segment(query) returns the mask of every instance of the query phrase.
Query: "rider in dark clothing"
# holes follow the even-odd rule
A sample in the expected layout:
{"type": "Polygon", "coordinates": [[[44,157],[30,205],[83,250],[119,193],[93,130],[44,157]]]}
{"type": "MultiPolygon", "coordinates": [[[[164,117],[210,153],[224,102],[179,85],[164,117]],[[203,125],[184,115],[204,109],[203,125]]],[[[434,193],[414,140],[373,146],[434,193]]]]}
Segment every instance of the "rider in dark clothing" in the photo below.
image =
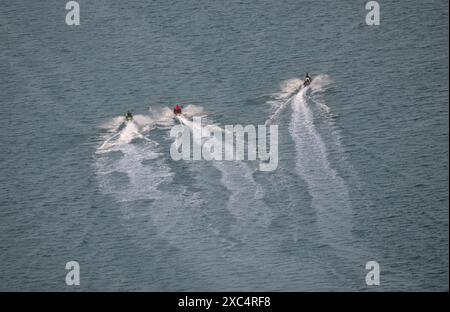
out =
{"type": "Polygon", "coordinates": [[[306,75],[304,85],[306,86],[310,84],[311,82],[311,78],[307,72],[306,75]]]}
{"type": "Polygon", "coordinates": [[[125,116],[127,120],[132,120],[133,118],[133,116],[131,112],[129,111],[128,111],[125,116]]]}

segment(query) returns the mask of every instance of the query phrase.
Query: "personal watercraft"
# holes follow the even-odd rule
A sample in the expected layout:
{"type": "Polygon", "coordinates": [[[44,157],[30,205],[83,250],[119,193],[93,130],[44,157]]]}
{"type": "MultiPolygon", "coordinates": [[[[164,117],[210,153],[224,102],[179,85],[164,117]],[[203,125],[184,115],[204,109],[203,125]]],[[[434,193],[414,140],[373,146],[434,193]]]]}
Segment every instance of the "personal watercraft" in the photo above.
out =
{"type": "Polygon", "coordinates": [[[182,111],[180,106],[178,105],[176,105],[173,111],[175,115],[181,115],[182,111]]]}
{"type": "Polygon", "coordinates": [[[129,110],[125,115],[125,119],[126,121],[130,121],[133,120],[133,115],[129,110]]]}
{"type": "Polygon", "coordinates": [[[306,77],[304,82],[303,85],[305,87],[306,87],[311,84],[312,80],[312,78],[308,75],[310,74],[306,73],[306,77]]]}

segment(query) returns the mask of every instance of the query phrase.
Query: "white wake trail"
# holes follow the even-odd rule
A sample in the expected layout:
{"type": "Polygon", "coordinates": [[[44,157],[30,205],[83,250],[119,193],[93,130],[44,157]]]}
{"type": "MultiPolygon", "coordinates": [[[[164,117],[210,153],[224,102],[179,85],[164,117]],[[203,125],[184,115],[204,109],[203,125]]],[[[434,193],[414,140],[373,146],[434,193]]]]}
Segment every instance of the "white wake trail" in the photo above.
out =
{"type": "MultiPolygon", "coordinates": [[[[151,221],[158,230],[158,234],[164,237],[168,231],[178,235],[177,228],[178,210],[184,203],[179,199],[184,189],[179,187],[176,192],[171,192],[160,190],[161,185],[173,183],[174,174],[167,162],[158,143],[147,138],[146,134],[157,125],[163,124],[167,121],[166,114],[162,111],[151,116],[139,115],[134,116],[133,120],[124,124],[124,119],[120,116],[101,126],[109,132],[104,138],[105,140],[96,153],[95,165],[96,175],[102,193],[112,196],[120,205],[124,218],[135,224],[143,220],[151,221]]],[[[145,231],[144,227],[140,230],[136,228],[132,231],[145,231]]]]}
{"type": "Polygon", "coordinates": [[[155,125],[155,120],[147,116],[141,115],[135,115],[131,121],[125,121],[125,117],[116,117],[100,126],[103,129],[107,131],[107,134],[103,137],[104,141],[102,145],[96,151],[97,154],[103,153],[107,153],[116,147],[128,144],[135,139],[141,139],[154,144],[156,143],[146,138],[145,134],[149,132],[155,125]]]}
{"type": "MultiPolygon", "coordinates": [[[[212,165],[221,172],[221,181],[224,187],[231,193],[228,201],[227,208],[238,221],[240,227],[243,223],[248,225],[253,224],[259,226],[264,226],[268,224],[270,219],[269,213],[267,207],[261,200],[263,191],[261,186],[254,180],[253,175],[254,171],[245,161],[232,160],[223,160],[219,161],[213,160],[212,165]]],[[[192,122],[184,116],[177,116],[178,120],[189,128],[191,132],[196,131],[203,133],[209,133],[213,129],[225,131],[214,125],[210,125],[200,126],[192,122]]],[[[201,147],[205,139],[213,140],[218,138],[206,136],[192,143],[201,147]]],[[[222,142],[224,149],[226,143],[222,142]]]]}
{"type": "Polygon", "coordinates": [[[113,195],[117,201],[122,202],[132,201],[146,199],[155,199],[159,197],[161,193],[157,190],[157,186],[172,176],[170,169],[160,158],[161,154],[158,150],[158,143],[147,138],[145,134],[153,128],[155,121],[148,116],[140,115],[135,115],[132,121],[125,122],[124,117],[117,117],[101,126],[104,129],[108,130],[108,134],[104,136],[104,141],[96,152],[97,156],[95,165],[98,178],[103,191],[108,194],[113,195]],[[136,138],[140,141],[133,143],[136,138]]]}
{"type": "Polygon", "coordinates": [[[325,240],[336,244],[340,244],[352,237],[351,230],[351,223],[352,209],[350,201],[349,192],[344,181],[338,174],[336,170],[331,167],[327,157],[327,149],[319,133],[315,127],[313,114],[311,110],[308,106],[307,94],[309,87],[301,89],[299,93],[295,95],[292,101],[292,114],[289,129],[291,135],[295,143],[296,155],[296,169],[303,180],[307,183],[308,191],[312,198],[312,207],[316,210],[319,227],[325,240]]]}
{"type": "Polygon", "coordinates": [[[281,91],[276,93],[272,94],[272,100],[268,101],[271,106],[272,110],[271,114],[267,120],[265,121],[265,125],[268,126],[278,121],[281,114],[289,105],[301,87],[304,82],[300,79],[295,78],[284,82],[281,85],[281,91]]]}
{"type": "Polygon", "coordinates": [[[325,101],[323,97],[323,92],[331,86],[332,82],[330,78],[326,75],[319,75],[313,82],[311,85],[311,96],[308,98],[315,106],[322,118],[325,122],[321,124],[321,132],[331,141],[328,145],[329,149],[328,153],[333,153],[338,155],[339,160],[335,165],[339,167],[336,169],[348,178],[352,179],[351,185],[361,186],[362,183],[355,170],[348,159],[348,157],[342,145],[341,130],[335,125],[335,115],[325,101]]]}

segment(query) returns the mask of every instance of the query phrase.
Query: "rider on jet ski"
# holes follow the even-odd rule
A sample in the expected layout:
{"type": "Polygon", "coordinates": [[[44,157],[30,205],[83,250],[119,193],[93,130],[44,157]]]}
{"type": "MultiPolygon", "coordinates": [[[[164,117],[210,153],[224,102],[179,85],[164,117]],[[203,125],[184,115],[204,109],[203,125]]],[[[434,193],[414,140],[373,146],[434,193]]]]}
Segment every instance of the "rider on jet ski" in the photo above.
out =
{"type": "Polygon", "coordinates": [[[125,113],[125,117],[126,121],[129,121],[133,119],[133,115],[130,111],[127,111],[126,115],[125,113]]]}
{"type": "Polygon", "coordinates": [[[173,109],[175,115],[180,115],[182,111],[181,112],[181,107],[177,104],[174,109],[174,111],[173,109]]]}
{"type": "Polygon", "coordinates": [[[311,83],[312,79],[309,75],[310,74],[306,73],[305,81],[304,82],[304,86],[307,86],[311,83]]]}

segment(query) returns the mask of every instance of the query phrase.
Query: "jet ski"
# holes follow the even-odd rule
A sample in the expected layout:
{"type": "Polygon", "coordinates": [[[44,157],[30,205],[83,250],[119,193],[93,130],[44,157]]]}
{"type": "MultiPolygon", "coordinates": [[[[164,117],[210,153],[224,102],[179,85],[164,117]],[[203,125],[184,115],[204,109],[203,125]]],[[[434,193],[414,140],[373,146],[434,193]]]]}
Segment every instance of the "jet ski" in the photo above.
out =
{"type": "Polygon", "coordinates": [[[126,121],[130,121],[133,120],[133,115],[129,110],[125,115],[125,119],[126,121]]]}
{"type": "Polygon", "coordinates": [[[180,106],[178,105],[177,104],[173,110],[174,114],[178,116],[179,115],[181,115],[182,111],[180,106]]]}
{"type": "Polygon", "coordinates": [[[311,84],[312,80],[312,78],[308,75],[310,74],[306,73],[306,77],[304,82],[303,85],[305,87],[309,86],[311,84]]]}
{"type": "Polygon", "coordinates": [[[292,95],[294,95],[298,93],[301,89],[310,85],[312,81],[312,79],[307,72],[306,75],[304,82],[303,80],[303,84],[300,84],[296,90],[292,92],[292,95]]]}
{"type": "Polygon", "coordinates": [[[294,95],[298,93],[301,89],[310,85],[312,81],[312,78],[308,75],[310,74],[306,73],[306,77],[304,81],[303,80],[303,84],[300,84],[295,91],[292,92],[291,95],[294,95]]]}

